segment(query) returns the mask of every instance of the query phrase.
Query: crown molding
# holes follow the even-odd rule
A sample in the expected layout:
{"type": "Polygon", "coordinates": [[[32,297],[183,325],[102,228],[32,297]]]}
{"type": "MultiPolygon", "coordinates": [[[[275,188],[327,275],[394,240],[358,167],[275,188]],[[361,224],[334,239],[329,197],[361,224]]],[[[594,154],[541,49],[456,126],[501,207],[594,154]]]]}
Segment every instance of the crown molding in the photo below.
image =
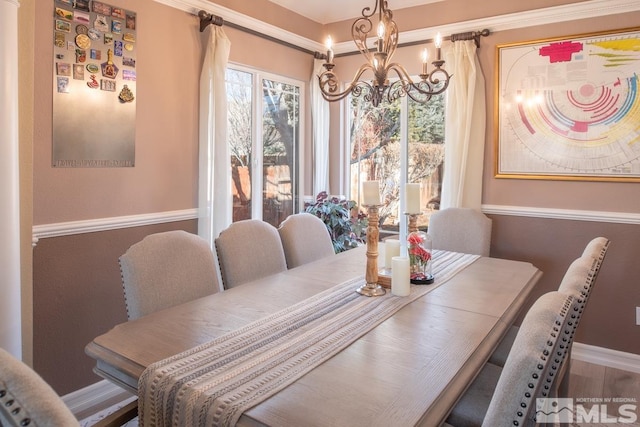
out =
{"type": "Polygon", "coordinates": [[[256,19],[227,8],[205,0],[153,0],[159,3],[187,12],[196,16],[200,10],[204,10],[209,13],[222,17],[223,19],[232,23],[286,42],[311,51],[320,51],[324,50],[323,44],[298,35],[275,26],[256,19]]]}
{"type": "MultiPolygon", "coordinates": [[[[636,0],[589,0],[581,2],[533,10],[478,19],[403,32],[399,35],[402,43],[408,43],[431,39],[438,32],[444,35],[470,31],[476,31],[487,28],[492,32],[496,32],[508,30],[556,23],[631,12],[640,10],[640,2],[636,0]]],[[[239,25],[311,51],[319,51],[323,52],[325,48],[323,44],[281,29],[272,25],[205,0],[153,0],[159,3],[196,15],[201,9],[219,16],[224,19],[239,25]]],[[[335,54],[354,52],[354,46],[352,40],[335,44],[334,49],[335,54]]]]}

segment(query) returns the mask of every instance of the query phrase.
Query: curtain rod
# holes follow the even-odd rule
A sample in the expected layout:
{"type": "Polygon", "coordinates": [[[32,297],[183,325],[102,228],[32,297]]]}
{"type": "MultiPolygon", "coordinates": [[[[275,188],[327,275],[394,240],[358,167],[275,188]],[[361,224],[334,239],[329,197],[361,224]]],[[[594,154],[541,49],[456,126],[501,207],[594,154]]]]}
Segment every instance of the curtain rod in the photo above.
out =
{"type": "Polygon", "coordinates": [[[222,17],[211,14],[203,10],[199,10],[198,16],[200,19],[200,32],[204,31],[208,25],[214,24],[212,25],[222,26],[224,25],[273,42],[298,50],[311,55],[315,55],[315,52],[285,41],[259,32],[224,20],[222,17]]]}
{"type": "MultiPolygon", "coordinates": [[[[285,41],[259,32],[224,20],[222,17],[201,10],[197,13],[200,20],[200,32],[203,32],[211,24],[219,26],[224,25],[291,48],[313,55],[317,59],[325,59],[327,54],[316,51],[312,51],[285,41]]],[[[442,39],[453,41],[451,42],[466,40],[474,40],[477,47],[480,47],[480,38],[485,37],[490,35],[490,29],[484,29],[480,31],[475,31],[453,34],[442,39]]],[[[428,39],[398,44],[398,48],[423,44],[429,42],[433,42],[433,39],[428,39]]],[[[352,55],[360,53],[358,50],[354,51],[336,54],[335,57],[339,57],[352,55]]]]}

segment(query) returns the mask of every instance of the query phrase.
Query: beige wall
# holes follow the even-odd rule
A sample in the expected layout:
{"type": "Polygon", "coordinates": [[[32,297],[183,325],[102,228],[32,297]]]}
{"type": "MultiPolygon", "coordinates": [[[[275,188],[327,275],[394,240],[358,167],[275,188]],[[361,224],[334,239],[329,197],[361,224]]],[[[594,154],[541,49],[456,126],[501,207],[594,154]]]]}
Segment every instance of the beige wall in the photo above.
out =
{"type": "MultiPolygon", "coordinates": [[[[640,228],[636,224],[516,217],[492,215],[494,222],[492,245],[492,256],[529,260],[544,271],[544,277],[534,292],[533,298],[547,291],[556,289],[567,267],[582,251],[586,243],[593,237],[604,236],[613,241],[576,337],[579,342],[640,355],[640,327],[635,324],[635,308],[640,305],[640,292],[637,285],[640,274],[640,264],[633,261],[633,256],[640,248],[640,228]]],[[[483,39],[479,56],[486,81],[488,117],[485,152],[485,169],[483,183],[483,204],[609,212],[619,212],[637,214],[640,210],[640,183],[500,179],[494,178],[494,143],[496,132],[494,125],[495,63],[495,45],[531,40],[632,27],[640,21],[640,12],[500,32],[483,39]]]]}
{"type": "MultiPolygon", "coordinates": [[[[55,168],[51,167],[52,147],[52,126],[53,0],[41,2],[30,12],[35,18],[35,55],[29,55],[27,50],[21,51],[25,63],[35,61],[35,101],[27,100],[33,112],[33,224],[41,225],[197,208],[199,77],[208,30],[200,34],[198,17],[150,0],[114,0],[107,3],[137,12],[137,73],[136,162],[133,168],[55,168]]],[[[62,395],[100,380],[91,371],[93,363],[84,353],[84,346],[94,337],[126,319],[117,259],[128,247],[149,233],[177,228],[196,232],[196,221],[188,221],[162,225],[41,239],[33,251],[33,335],[34,368],[62,395]]],[[[306,84],[310,77],[313,60],[311,56],[227,27],[226,32],[232,43],[230,61],[300,80],[306,84]]],[[[30,197],[30,176],[26,176],[22,190],[26,197],[30,197]]],[[[27,159],[30,155],[27,131],[22,149],[27,159]]],[[[24,243],[30,245],[31,222],[25,221],[29,238],[24,243]]],[[[304,180],[310,185],[310,167],[306,167],[304,180]]],[[[311,127],[307,126],[302,142],[308,141],[311,127]]],[[[311,150],[306,148],[305,154],[308,164],[311,150]]],[[[24,212],[31,212],[25,199],[24,212]]],[[[32,290],[25,280],[24,289],[32,290]]],[[[27,114],[24,123],[29,127],[27,114]]],[[[31,268],[26,261],[23,268],[31,268]]]]}
{"type": "MultiPolygon", "coordinates": [[[[39,3],[33,12],[35,19],[33,159],[33,223],[38,225],[196,208],[197,189],[197,130],[198,82],[206,34],[199,33],[196,17],[150,0],[115,0],[108,2],[138,12],[136,167],[132,168],[58,169],[51,167],[52,67],[52,0],[39,3]]],[[[95,336],[126,319],[117,259],[130,245],[149,233],[171,229],[196,230],[195,220],[158,225],[43,239],[33,250],[34,348],[34,367],[62,395],[99,380],[91,371],[92,361],[83,353],[84,346],[95,336]]],[[[640,337],[631,317],[639,299],[634,284],[640,272],[632,257],[640,237],[636,226],[617,224],[492,215],[494,222],[492,255],[531,261],[546,272],[536,294],[556,287],[563,270],[592,236],[605,235],[614,241],[602,271],[599,285],[587,312],[578,339],[587,343],[640,354],[640,337]]],[[[498,180],[493,178],[492,114],[488,117],[483,203],[488,204],[630,212],[640,212],[639,184],[592,183],[548,181],[498,180]]],[[[232,43],[230,60],[308,82],[311,71],[312,57],[227,27],[226,31],[232,43]]],[[[487,81],[488,112],[493,110],[493,61],[495,44],[583,32],[584,28],[607,29],[628,26],[640,21],[640,13],[510,31],[483,38],[480,56],[487,81]]],[[[438,19],[433,12],[395,14],[403,30],[405,18],[420,27],[425,20],[439,19],[447,22],[498,13],[496,6],[509,11],[523,7],[517,2],[500,2],[464,7],[463,0],[450,0],[435,7],[451,4],[461,6],[444,10],[438,19]]],[[[226,0],[219,3],[227,7],[248,8],[244,13],[256,15],[260,9],[273,25],[280,25],[319,41],[329,31],[304,20],[292,25],[293,17],[263,0],[253,10],[244,2],[226,0]]],[[[338,192],[340,164],[340,107],[332,103],[331,192],[338,192]]],[[[418,67],[417,48],[398,51],[398,61],[418,67]]],[[[339,62],[340,72],[347,80],[360,58],[350,57],[339,62]]],[[[306,147],[305,193],[309,192],[311,176],[310,147],[306,147]]],[[[529,3],[538,7],[565,2],[537,0],[529,3]]],[[[311,129],[308,111],[304,141],[308,142],[311,129]]]]}

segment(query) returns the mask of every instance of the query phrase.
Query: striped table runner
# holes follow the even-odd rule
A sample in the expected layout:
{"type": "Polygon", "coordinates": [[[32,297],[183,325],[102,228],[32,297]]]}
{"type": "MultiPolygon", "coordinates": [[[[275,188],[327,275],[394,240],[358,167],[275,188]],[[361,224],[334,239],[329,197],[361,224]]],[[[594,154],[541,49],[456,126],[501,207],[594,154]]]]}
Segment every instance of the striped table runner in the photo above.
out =
{"type": "Polygon", "coordinates": [[[388,293],[380,297],[362,297],[354,290],[365,282],[362,277],[345,282],[294,305],[199,346],[150,365],[143,373],[138,384],[140,426],[233,426],[244,412],[281,390],[355,341],[406,305],[446,282],[457,273],[476,260],[480,256],[435,250],[433,256],[433,272],[436,279],[434,284],[426,286],[412,286],[408,297],[397,297],[388,293]]]}

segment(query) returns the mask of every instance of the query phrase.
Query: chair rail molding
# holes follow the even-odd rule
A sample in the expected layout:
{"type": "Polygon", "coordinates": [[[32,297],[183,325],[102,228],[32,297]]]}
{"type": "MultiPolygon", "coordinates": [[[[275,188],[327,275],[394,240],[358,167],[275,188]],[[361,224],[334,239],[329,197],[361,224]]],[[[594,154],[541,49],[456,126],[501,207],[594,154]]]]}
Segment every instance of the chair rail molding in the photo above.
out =
{"type": "Polygon", "coordinates": [[[614,368],[630,372],[640,373],[640,355],[586,344],[577,342],[574,342],[571,355],[572,359],[579,360],[608,367],[614,368]]]}
{"type": "MultiPolygon", "coordinates": [[[[416,30],[401,32],[402,44],[432,39],[434,33],[451,34],[470,31],[476,31],[482,28],[488,28],[491,32],[495,32],[542,25],[631,12],[640,10],[640,2],[636,0],[588,0],[556,6],[483,18],[438,26],[428,27],[416,30]]],[[[275,38],[312,51],[324,52],[325,48],[323,43],[314,41],[279,28],[275,26],[224,7],[215,4],[207,0],[153,0],[159,3],[190,13],[196,16],[200,10],[205,10],[233,23],[259,32],[275,38]]],[[[352,40],[333,45],[335,54],[353,52],[354,48],[352,40]]]]}
{"type": "Polygon", "coordinates": [[[180,221],[189,220],[198,218],[198,209],[189,209],[136,215],[105,218],[39,225],[34,226],[32,230],[33,237],[31,245],[35,246],[39,239],[105,231],[124,228],[136,227],[180,221]]]}
{"type": "MultiPolygon", "coordinates": [[[[190,209],[126,216],[115,217],[37,225],[32,228],[33,239],[32,243],[34,247],[40,239],[103,231],[196,219],[198,218],[198,209],[190,209]]],[[[585,221],[630,224],[635,225],[640,224],[640,214],[635,213],[576,210],[562,209],[484,204],[481,211],[486,214],[569,220],[576,221],[585,221]]]]}
{"type": "Polygon", "coordinates": [[[497,205],[483,204],[481,209],[483,213],[487,214],[528,217],[555,219],[560,219],[576,221],[584,221],[614,223],[629,224],[635,225],[640,224],[640,214],[636,213],[577,210],[549,208],[497,205]]]}

